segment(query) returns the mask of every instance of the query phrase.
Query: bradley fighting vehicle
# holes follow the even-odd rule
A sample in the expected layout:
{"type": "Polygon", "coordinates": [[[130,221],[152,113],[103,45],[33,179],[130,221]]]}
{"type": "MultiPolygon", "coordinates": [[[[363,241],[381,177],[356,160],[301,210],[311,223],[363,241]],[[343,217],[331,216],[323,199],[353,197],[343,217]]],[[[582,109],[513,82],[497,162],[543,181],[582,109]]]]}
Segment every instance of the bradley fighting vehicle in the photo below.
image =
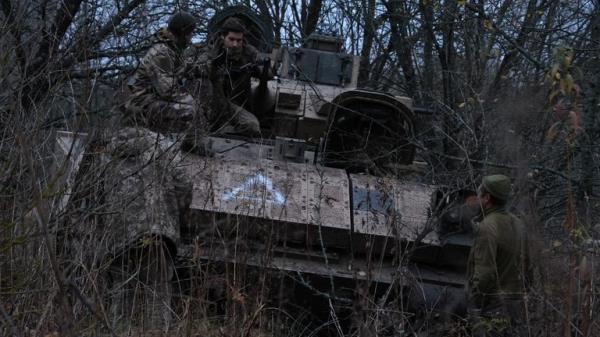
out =
{"type": "MultiPolygon", "coordinates": [[[[254,83],[254,111],[261,119],[263,138],[255,139],[232,135],[211,136],[213,157],[184,154],[180,164],[192,192],[186,221],[173,233],[153,229],[167,241],[180,266],[190,266],[190,260],[205,265],[219,264],[287,273],[305,286],[317,288],[321,278],[323,287],[313,290],[337,298],[353,299],[352,286],[358,282],[367,283],[384,290],[389,286],[413,288],[419,296],[411,296],[414,308],[440,302],[440,298],[462,290],[470,239],[466,233],[448,234],[439,230],[460,223],[460,206],[464,197],[445,193],[443,188],[419,181],[418,166],[415,162],[414,115],[410,98],[357,88],[359,58],[343,53],[341,39],[331,36],[311,35],[300,48],[272,48],[272,33],[259,17],[245,8],[234,7],[217,14],[209,24],[213,33],[229,15],[243,19],[248,28],[247,40],[279,67],[276,79],[254,83]]],[[[67,171],[77,172],[83,159],[81,139],[67,133],[59,133],[59,150],[69,158],[67,171]]],[[[76,174],[70,174],[64,180],[71,186],[76,174]]]]}

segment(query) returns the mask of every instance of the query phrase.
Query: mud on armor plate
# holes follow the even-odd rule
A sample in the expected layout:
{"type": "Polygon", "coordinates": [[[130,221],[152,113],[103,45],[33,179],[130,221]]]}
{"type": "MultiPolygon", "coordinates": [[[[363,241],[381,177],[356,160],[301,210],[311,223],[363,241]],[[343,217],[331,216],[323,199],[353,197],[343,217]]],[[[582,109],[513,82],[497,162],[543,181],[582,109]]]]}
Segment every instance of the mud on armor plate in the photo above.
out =
{"type": "Polygon", "coordinates": [[[315,166],[311,164],[284,162],[276,162],[268,160],[229,162],[205,158],[190,158],[187,163],[194,184],[191,208],[193,209],[265,218],[285,222],[315,224],[347,230],[351,230],[348,180],[344,171],[336,169],[315,166]]]}

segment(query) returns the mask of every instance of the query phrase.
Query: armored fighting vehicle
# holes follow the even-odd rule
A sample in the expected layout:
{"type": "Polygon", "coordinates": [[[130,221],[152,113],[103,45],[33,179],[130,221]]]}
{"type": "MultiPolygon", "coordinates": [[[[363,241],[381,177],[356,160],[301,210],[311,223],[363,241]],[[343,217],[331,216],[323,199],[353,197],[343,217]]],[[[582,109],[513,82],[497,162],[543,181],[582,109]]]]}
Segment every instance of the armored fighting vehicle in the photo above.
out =
{"type": "MultiPolygon", "coordinates": [[[[234,16],[244,21],[248,28],[247,38],[277,70],[277,76],[267,81],[256,81],[254,91],[255,113],[260,117],[264,137],[258,139],[226,134],[211,136],[212,157],[181,153],[177,163],[191,190],[191,198],[179,227],[168,231],[152,226],[144,229],[164,238],[180,270],[221,265],[231,268],[249,268],[286,274],[315,293],[352,301],[355,284],[361,283],[377,292],[385,292],[391,287],[412,288],[412,309],[432,307],[448,294],[460,292],[463,286],[466,262],[471,242],[469,233],[441,231],[461,223],[464,194],[448,193],[443,187],[429,184],[418,175],[423,165],[415,162],[414,115],[411,99],[387,93],[357,88],[359,57],[342,53],[342,40],[336,36],[312,35],[299,48],[273,48],[273,34],[261,18],[244,7],[232,7],[216,15],[209,25],[212,35],[227,17],[234,16]]],[[[67,186],[75,186],[75,175],[84,164],[81,136],[61,132],[58,137],[60,153],[67,157],[67,186]]],[[[159,138],[165,148],[177,145],[173,138],[159,138]]],[[[125,179],[132,179],[136,172],[124,174],[125,179]]],[[[61,208],[72,193],[69,187],[61,208]]],[[[151,208],[161,203],[158,197],[151,208]]],[[[131,232],[120,232],[126,238],[131,232]]]]}
{"type": "MultiPolygon", "coordinates": [[[[259,233],[258,227],[267,225],[273,237],[268,240],[272,251],[267,264],[272,268],[351,279],[362,278],[389,284],[409,265],[422,283],[462,287],[464,270],[470,242],[468,233],[441,235],[440,228],[450,228],[461,221],[460,208],[448,209],[465,201],[466,194],[445,194],[443,188],[420,182],[419,172],[424,166],[415,160],[412,99],[383,92],[357,88],[359,57],[343,53],[341,37],[313,34],[298,48],[273,48],[272,33],[257,15],[243,7],[232,7],[215,16],[208,27],[214,32],[227,17],[234,16],[244,21],[249,31],[248,40],[273,61],[278,59],[278,77],[265,83],[255,82],[254,97],[266,139],[255,140],[221,136],[212,138],[213,158],[189,156],[185,159],[188,173],[194,184],[191,208],[197,213],[225,219],[235,216],[241,226],[251,226],[250,232],[259,233]],[[411,250],[410,260],[416,263],[400,263],[398,258],[407,248],[411,250]]],[[[247,263],[266,263],[260,247],[247,263]]],[[[193,223],[190,233],[203,226],[193,223]]],[[[224,253],[218,255],[223,258],[233,258],[224,253]]]]}

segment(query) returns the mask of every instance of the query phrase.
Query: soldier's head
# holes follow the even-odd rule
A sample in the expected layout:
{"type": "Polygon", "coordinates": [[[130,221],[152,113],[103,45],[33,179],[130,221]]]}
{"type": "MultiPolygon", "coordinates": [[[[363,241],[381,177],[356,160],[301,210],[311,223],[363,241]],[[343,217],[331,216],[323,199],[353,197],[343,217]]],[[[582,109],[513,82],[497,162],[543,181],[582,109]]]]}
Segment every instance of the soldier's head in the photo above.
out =
{"type": "Polygon", "coordinates": [[[230,17],[224,21],[220,28],[220,37],[223,41],[223,45],[227,51],[228,54],[235,55],[240,53],[242,49],[244,36],[246,29],[242,21],[234,17],[230,17]]]}
{"type": "Polygon", "coordinates": [[[191,43],[192,36],[194,31],[196,27],[196,18],[189,13],[184,11],[181,11],[174,14],[170,19],[168,26],[168,30],[175,36],[177,45],[181,48],[184,48],[191,43]]]}
{"type": "Polygon", "coordinates": [[[483,177],[482,182],[478,189],[478,199],[483,209],[487,209],[494,206],[504,206],[509,199],[511,188],[511,181],[507,176],[498,174],[499,175],[490,175],[483,177]]]}

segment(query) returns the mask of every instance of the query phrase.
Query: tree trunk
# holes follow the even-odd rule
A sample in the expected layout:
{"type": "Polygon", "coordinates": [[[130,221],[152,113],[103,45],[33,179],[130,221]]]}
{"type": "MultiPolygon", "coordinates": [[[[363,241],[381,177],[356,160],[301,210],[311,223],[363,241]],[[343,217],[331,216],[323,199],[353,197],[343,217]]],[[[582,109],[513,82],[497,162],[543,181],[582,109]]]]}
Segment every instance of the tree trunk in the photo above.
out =
{"type": "Polygon", "coordinates": [[[362,0],[362,3],[364,11],[363,18],[364,16],[364,27],[363,42],[360,54],[361,59],[360,64],[360,70],[358,80],[359,86],[366,86],[369,80],[370,66],[370,54],[373,43],[376,28],[374,23],[375,7],[375,0],[366,0],[362,0]]]}
{"type": "Polygon", "coordinates": [[[433,63],[433,54],[434,40],[435,38],[433,26],[434,18],[432,1],[427,1],[421,0],[419,3],[419,7],[423,23],[424,38],[423,45],[424,43],[423,56],[423,71],[422,78],[423,78],[421,87],[423,91],[423,103],[428,106],[432,103],[434,95],[433,90],[434,90],[433,83],[434,74],[433,63]]]}
{"type": "MultiPolygon", "coordinates": [[[[484,47],[483,39],[484,25],[484,18],[483,18],[475,12],[467,10],[465,13],[466,18],[465,23],[463,39],[464,39],[466,76],[467,85],[475,95],[479,94],[481,89],[485,68],[486,56],[481,54],[484,47]]],[[[479,12],[483,11],[483,0],[476,0],[478,1],[473,5],[479,7],[479,12]]]]}
{"type": "Polygon", "coordinates": [[[416,82],[416,73],[413,64],[413,59],[412,54],[414,43],[409,35],[409,18],[406,14],[406,10],[398,1],[390,1],[385,4],[390,15],[390,43],[394,50],[398,56],[398,61],[403,72],[406,94],[410,97],[414,97],[418,90],[418,86],[416,82]]]}
{"type": "MultiPolygon", "coordinates": [[[[493,81],[490,92],[490,95],[497,97],[501,92],[501,90],[510,71],[517,63],[519,52],[516,48],[511,48],[502,61],[493,81]]],[[[531,34],[540,16],[537,12],[537,0],[529,0],[525,16],[518,35],[515,41],[516,46],[523,48],[531,37],[531,34]]]]}
{"type": "MultiPolygon", "coordinates": [[[[455,89],[456,90],[454,78],[456,71],[456,53],[454,45],[455,21],[458,10],[458,1],[448,0],[444,4],[441,27],[442,39],[442,46],[438,50],[442,73],[443,102],[449,111],[444,113],[443,122],[443,127],[445,131],[444,146],[444,153],[454,156],[458,155],[458,150],[456,147],[458,132],[454,118],[456,105],[455,89]]],[[[456,162],[449,159],[446,163],[447,169],[452,170],[456,168],[456,162]]]]}

